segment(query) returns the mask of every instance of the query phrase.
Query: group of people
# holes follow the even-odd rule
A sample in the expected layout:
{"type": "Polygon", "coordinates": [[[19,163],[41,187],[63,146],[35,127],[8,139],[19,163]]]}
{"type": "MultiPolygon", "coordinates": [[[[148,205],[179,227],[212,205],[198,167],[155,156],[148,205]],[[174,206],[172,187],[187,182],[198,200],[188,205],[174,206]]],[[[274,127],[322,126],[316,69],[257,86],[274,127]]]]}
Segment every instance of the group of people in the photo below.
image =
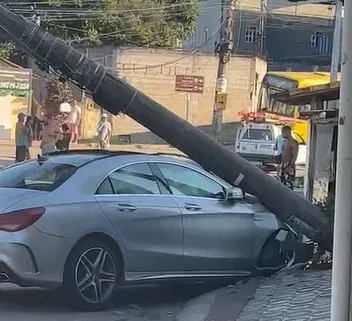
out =
{"type": "MultiPolygon", "coordinates": [[[[22,113],[18,114],[18,120],[16,124],[15,135],[16,154],[15,159],[16,162],[21,162],[30,159],[30,149],[34,140],[41,140],[40,144],[41,154],[44,155],[60,150],[68,150],[71,142],[73,143],[78,142],[78,128],[81,116],[81,109],[75,101],[75,105],[70,110],[67,117],[60,121],[51,115],[42,116],[38,124],[38,117],[27,116],[22,113]]],[[[97,127],[97,137],[99,149],[105,149],[109,148],[110,139],[112,134],[112,128],[111,124],[108,120],[108,115],[104,112],[97,127]]]]}
{"type": "MultiPolygon", "coordinates": [[[[16,124],[15,133],[15,143],[16,147],[15,156],[15,162],[21,162],[30,159],[30,149],[32,145],[34,139],[33,120],[33,116],[27,116],[23,113],[18,113],[18,120],[16,124]]],[[[57,150],[57,143],[64,138],[64,133],[61,128],[59,124],[55,121],[51,115],[44,116],[43,125],[44,125],[40,136],[41,140],[40,146],[42,155],[44,155],[57,150]]]]}
{"type": "Polygon", "coordinates": [[[32,146],[34,140],[41,141],[40,146],[42,155],[48,154],[57,150],[68,150],[70,143],[78,143],[78,128],[81,118],[81,109],[75,100],[72,106],[68,103],[64,103],[59,106],[61,111],[61,105],[68,105],[70,108],[56,117],[50,114],[44,115],[42,106],[34,100],[31,116],[27,116],[23,113],[18,114],[15,132],[15,136],[16,152],[15,161],[20,162],[30,158],[30,149],[32,146]]]}
{"type": "Polygon", "coordinates": [[[288,179],[293,182],[295,178],[296,172],[296,166],[295,164],[298,156],[299,146],[297,140],[292,136],[292,132],[291,127],[287,126],[283,126],[281,135],[276,138],[276,142],[278,154],[276,159],[277,165],[277,174],[278,178],[282,178],[285,175],[287,175],[288,179]]]}

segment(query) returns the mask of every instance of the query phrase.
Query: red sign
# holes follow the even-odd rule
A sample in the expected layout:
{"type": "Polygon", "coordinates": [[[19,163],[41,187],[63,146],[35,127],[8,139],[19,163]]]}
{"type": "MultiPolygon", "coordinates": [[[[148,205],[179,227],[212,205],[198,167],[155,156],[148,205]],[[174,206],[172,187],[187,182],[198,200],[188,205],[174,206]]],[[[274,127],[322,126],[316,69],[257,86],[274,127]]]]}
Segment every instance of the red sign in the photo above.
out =
{"type": "Polygon", "coordinates": [[[175,91],[181,92],[198,93],[203,93],[204,87],[204,77],[202,76],[181,75],[180,75],[176,75],[175,91]]]}

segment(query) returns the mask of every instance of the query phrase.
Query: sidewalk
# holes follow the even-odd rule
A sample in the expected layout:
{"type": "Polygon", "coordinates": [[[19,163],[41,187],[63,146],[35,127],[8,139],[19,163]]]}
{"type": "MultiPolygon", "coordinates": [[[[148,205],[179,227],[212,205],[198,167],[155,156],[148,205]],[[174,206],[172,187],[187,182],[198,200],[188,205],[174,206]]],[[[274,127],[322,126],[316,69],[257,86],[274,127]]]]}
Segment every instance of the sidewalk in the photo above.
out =
{"type": "Polygon", "coordinates": [[[244,282],[208,293],[188,303],[178,316],[175,321],[330,321],[330,313],[331,277],[331,270],[320,271],[316,270],[307,271],[295,269],[277,274],[269,278],[250,278],[248,282],[244,282]]]}
{"type": "Polygon", "coordinates": [[[239,316],[236,321],[271,321],[275,320],[290,321],[330,321],[330,315],[331,276],[331,270],[321,271],[300,271],[279,274],[274,277],[264,280],[257,289],[252,299],[247,304],[239,316]]]}

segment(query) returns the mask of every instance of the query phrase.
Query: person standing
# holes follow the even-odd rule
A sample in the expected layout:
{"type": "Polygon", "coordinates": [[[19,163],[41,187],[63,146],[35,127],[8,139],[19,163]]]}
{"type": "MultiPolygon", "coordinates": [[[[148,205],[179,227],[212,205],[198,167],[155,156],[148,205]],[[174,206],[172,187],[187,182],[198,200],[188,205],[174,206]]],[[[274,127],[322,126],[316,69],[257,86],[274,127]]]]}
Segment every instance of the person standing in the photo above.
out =
{"type": "Polygon", "coordinates": [[[26,156],[26,136],[25,121],[26,117],[24,113],[19,113],[17,117],[18,121],[16,122],[15,131],[15,143],[16,147],[15,154],[15,162],[21,162],[25,160],[26,156]]]}
{"type": "Polygon", "coordinates": [[[30,147],[31,149],[34,136],[33,138],[33,127],[32,129],[33,123],[33,118],[30,116],[29,115],[26,119],[25,125],[26,141],[26,154],[25,159],[28,160],[30,159],[30,147]]]}
{"type": "Polygon", "coordinates": [[[81,121],[81,115],[82,111],[76,100],[74,100],[73,105],[69,114],[68,118],[68,122],[70,126],[71,130],[71,142],[75,144],[78,143],[79,129],[79,125],[81,121]]]}
{"type": "Polygon", "coordinates": [[[282,156],[284,145],[285,140],[281,133],[276,138],[276,148],[277,154],[275,158],[275,159],[277,166],[277,177],[279,177],[281,169],[282,156]]]}
{"type": "Polygon", "coordinates": [[[104,150],[108,148],[112,132],[112,128],[110,123],[108,120],[108,115],[104,112],[101,116],[101,120],[98,125],[97,127],[97,131],[98,135],[97,135],[99,147],[99,149],[104,150]]]}
{"type": "Polygon", "coordinates": [[[56,150],[56,145],[57,141],[62,139],[63,137],[61,128],[53,118],[52,115],[46,115],[44,123],[44,127],[42,137],[42,141],[40,147],[42,151],[42,155],[45,155],[49,153],[57,151],[56,150]]]}
{"type": "Polygon", "coordinates": [[[57,141],[56,144],[56,146],[57,150],[64,151],[68,151],[69,149],[71,140],[72,132],[70,128],[70,126],[67,122],[63,122],[62,127],[61,125],[62,135],[63,135],[62,139],[57,141]]]}
{"type": "Polygon", "coordinates": [[[285,140],[284,143],[282,155],[281,168],[281,175],[287,174],[292,184],[295,179],[296,170],[296,166],[295,164],[298,156],[299,146],[297,141],[293,138],[291,128],[288,126],[284,126],[282,129],[282,135],[285,140]]]}
{"type": "Polygon", "coordinates": [[[35,99],[33,99],[32,110],[32,125],[33,139],[39,141],[40,141],[41,127],[41,125],[43,121],[43,110],[42,105],[38,103],[35,99]]]}

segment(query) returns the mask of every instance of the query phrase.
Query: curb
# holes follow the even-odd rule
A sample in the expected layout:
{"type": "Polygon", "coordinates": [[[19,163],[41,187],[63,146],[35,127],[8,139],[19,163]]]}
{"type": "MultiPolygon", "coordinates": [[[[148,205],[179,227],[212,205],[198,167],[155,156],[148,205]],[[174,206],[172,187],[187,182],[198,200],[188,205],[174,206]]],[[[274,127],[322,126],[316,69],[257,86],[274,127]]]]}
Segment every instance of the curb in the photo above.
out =
{"type": "Polygon", "coordinates": [[[201,295],[188,301],[183,308],[178,314],[175,319],[175,321],[204,321],[208,315],[213,304],[218,296],[220,291],[225,288],[219,288],[221,289],[214,290],[201,295]]]}
{"type": "Polygon", "coordinates": [[[252,278],[248,280],[240,281],[236,285],[232,285],[211,291],[195,298],[186,303],[184,307],[175,318],[175,321],[223,321],[236,320],[249,301],[252,299],[256,291],[262,280],[262,278],[252,278]]]}

